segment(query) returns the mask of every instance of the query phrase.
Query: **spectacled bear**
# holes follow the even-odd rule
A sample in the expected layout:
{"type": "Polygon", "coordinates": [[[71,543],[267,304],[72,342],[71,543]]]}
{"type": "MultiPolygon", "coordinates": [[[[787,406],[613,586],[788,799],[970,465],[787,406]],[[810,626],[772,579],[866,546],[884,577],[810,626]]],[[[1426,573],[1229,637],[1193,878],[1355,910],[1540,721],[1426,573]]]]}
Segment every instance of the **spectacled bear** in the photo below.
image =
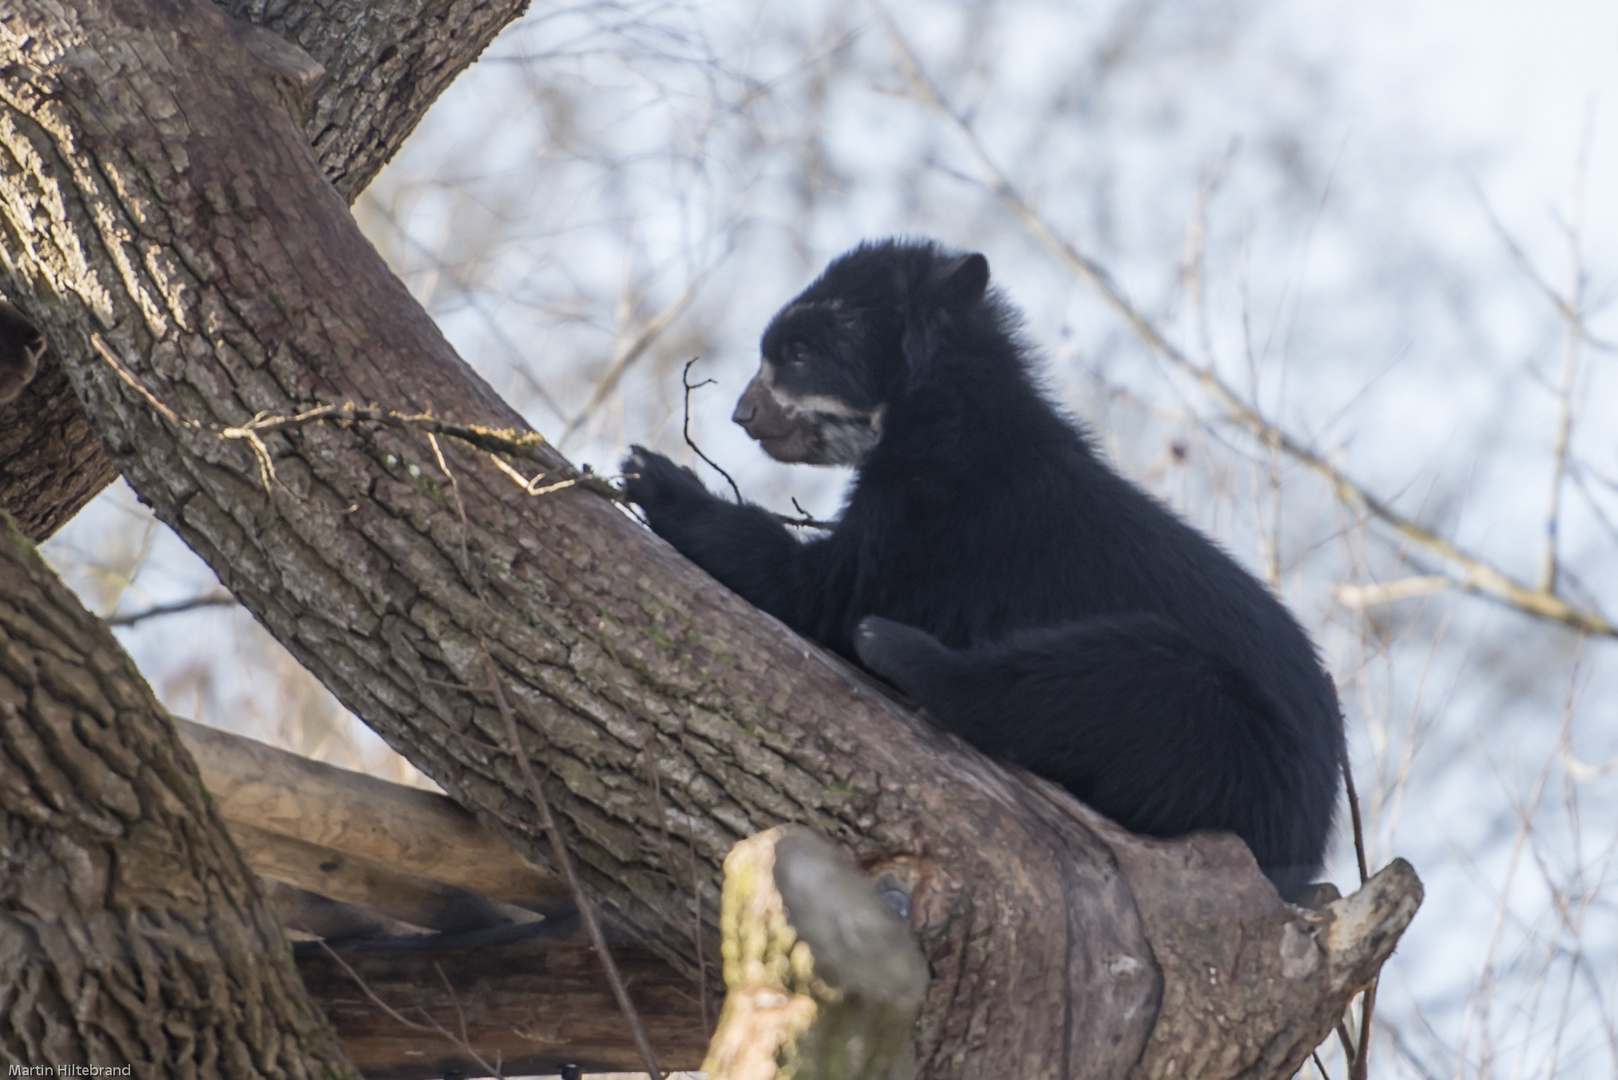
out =
{"type": "Polygon", "coordinates": [[[720,582],[799,632],[859,662],[921,703],[938,723],[988,753],[1046,776],[1129,830],[1163,838],[1216,828],[1240,835],[1283,896],[1297,898],[1320,869],[1336,806],[1343,734],[1336,694],[1307,635],[1273,594],[1220,548],[1107,465],[1083,429],[1060,413],[1036,383],[1013,309],[991,289],[985,256],[949,252],[930,241],[868,242],[839,258],[770,322],[761,340],[762,363],[732,417],[778,461],[855,466],[843,513],[828,534],[803,542],[765,509],[723,501],[663,455],[636,446],[624,463],[627,496],[641,507],[651,528],[720,582]]]}

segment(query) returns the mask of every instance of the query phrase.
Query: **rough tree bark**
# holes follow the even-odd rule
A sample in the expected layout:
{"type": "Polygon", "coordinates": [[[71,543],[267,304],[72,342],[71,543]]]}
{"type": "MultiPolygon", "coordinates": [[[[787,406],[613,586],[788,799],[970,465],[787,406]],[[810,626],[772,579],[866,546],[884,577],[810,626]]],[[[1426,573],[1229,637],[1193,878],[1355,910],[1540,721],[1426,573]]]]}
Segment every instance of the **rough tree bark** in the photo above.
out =
{"type": "Polygon", "coordinates": [[[111,634],[40,561],[30,545],[0,513],[0,1063],[22,1066],[129,1066],[142,1077],[322,1077],[356,1075],[330,1027],[306,998],[281,929],[228,836],[166,714],[111,634]]]}
{"type": "MultiPolygon", "coordinates": [[[[502,28],[528,8],[528,0],[219,0],[219,6],[231,15],[266,28],[299,45],[324,71],[299,97],[308,104],[303,127],[323,171],[346,200],[352,202],[399,147],[440,93],[474,60],[502,28]]],[[[75,347],[66,341],[53,343],[37,376],[18,400],[0,405],[0,509],[11,512],[24,534],[37,541],[51,535],[117,476],[57,358],[63,348],[75,347]]],[[[32,297],[10,296],[32,309],[32,297]]]]}
{"type": "Polygon", "coordinates": [[[301,421],[247,430],[252,418],[352,403],[523,432],[520,418],[466,368],[364,240],[309,152],[303,134],[216,9],[188,0],[146,7],[129,0],[25,1],[0,26],[0,288],[27,293],[118,469],[251,611],[352,710],[539,865],[550,859],[488,684],[499,678],[587,884],[623,930],[695,974],[699,939],[712,959],[719,862],[737,839],[785,821],[804,824],[905,885],[931,977],[915,1043],[925,1077],[1287,1076],[1390,950],[1420,891],[1410,878],[1378,912],[1376,944],[1339,969],[1332,937],[1343,922],[1281,905],[1238,840],[1211,833],[1164,845],[1127,836],[1050,786],[1016,776],[904,713],[857,674],[728,593],[584,485],[530,497],[507,470],[572,475],[548,447],[480,435],[481,450],[414,422],[301,421]]]}

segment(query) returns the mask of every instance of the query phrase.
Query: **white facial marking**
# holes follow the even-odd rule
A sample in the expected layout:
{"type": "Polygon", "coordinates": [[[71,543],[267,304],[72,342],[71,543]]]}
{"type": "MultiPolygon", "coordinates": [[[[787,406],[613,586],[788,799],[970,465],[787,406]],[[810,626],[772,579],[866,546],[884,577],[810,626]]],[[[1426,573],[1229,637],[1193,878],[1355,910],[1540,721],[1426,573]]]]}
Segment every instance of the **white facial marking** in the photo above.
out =
{"type": "Polygon", "coordinates": [[[776,386],[774,365],[771,361],[765,360],[761,362],[760,382],[771,398],[783,412],[795,418],[811,413],[834,417],[869,421],[872,411],[860,409],[834,397],[814,394],[798,395],[782,390],[776,386]]]}
{"type": "Polygon", "coordinates": [[[885,414],[885,404],[869,410],[859,408],[833,396],[816,394],[796,395],[777,387],[775,367],[771,361],[763,359],[757,379],[758,385],[784,417],[815,432],[818,452],[806,459],[807,463],[858,466],[881,439],[885,414]]]}

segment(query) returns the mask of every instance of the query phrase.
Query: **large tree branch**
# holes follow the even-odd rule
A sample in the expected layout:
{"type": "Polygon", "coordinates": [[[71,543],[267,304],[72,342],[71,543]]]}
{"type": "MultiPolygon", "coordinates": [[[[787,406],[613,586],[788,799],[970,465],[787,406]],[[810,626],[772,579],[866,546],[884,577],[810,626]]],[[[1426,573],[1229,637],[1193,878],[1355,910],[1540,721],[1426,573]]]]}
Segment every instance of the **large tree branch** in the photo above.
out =
{"type": "Polygon", "coordinates": [[[298,982],[282,931],[229,838],[168,718],[107,628],[87,612],[0,512],[0,1066],[133,1066],[136,1076],[329,1077],[354,1075],[342,1049],[298,982]]]}
{"type": "Polygon", "coordinates": [[[530,0],[386,0],[355,3],[349,0],[218,0],[220,7],[234,17],[262,26],[299,46],[324,68],[324,78],[313,88],[304,129],[322,170],[345,200],[352,203],[393,155],[447,86],[480,55],[498,32],[527,9],[530,0]]]}
{"type": "MultiPolygon", "coordinates": [[[[287,927],[325,940],[300,942],[295,953],[299,972],[357,1066],[372,1080],[409,1080],[475,1070],[461,1043],[488,1062],[500,1061],[507,1075],[555,1072],[570,1061],[594,1072],[643,1068],[606,978],[561,883],[528,863],[451,799],[304,758],[240,736],[177,719],[176,726],[237,846],[251,868],[263,877],[287,927]],[[513,902],[545,913],[545,919],[516,907],[513,902]],[[429,1019],[448,1029],[448,1039],[429,1019]]],[[[695,1069],[702,1061],[708,1026],[690,980],[642,947],[619,943],[612,950],[661,1065],[695,1069]]]]}
{"type": "Polygon", "coordinates": [[[323,854],[307,863],[300,876],[282,879],[328,896],[361,902],[355,894],[367,887],[353,865],[385,865],[396,873],[416,875],[539,912],[562,913],[572,906],[564,884],[522,858],[457,804],[445,797],[315,761],[246,738],[183,720],[175,722],[235,840],[258,871],[273,877],[272,864],[294,862],[296,852],[316,848],[323,854]]]}
{"type": "MultiPolygon", "coordinates": [[[[694,974],[699,933],[712,957],[720,860],[737,839],[782,822],[798,822],[849,847],[865,866],[902,882],[932,975],[916,1038],[924,1076],[1121,1077],[1165,1035],[1218,1049],[1203,1075],[1284,1075],[1329,1028],[1353,987],[1332,983],[1317,955],[1327,923],[1279,902],[1238,840],[1210,834],[1162,845],[1127,836],[1049,785],[1024,780],[903,712],[859,676],[721,588],[606,501],[580,486],[533,497],[484,451],[426,432],[352,421],[287,426],[246,439],[251,418],[349,402],[521,430],[521,420],[461,362],[358,231],[266,80],[253,76],[214,8],[183,2],[132,11],[131,0],[27,1],[0,32],[0,145],[4,154],[0,238],[12,256],[0,285],[42,296],[46,336],[69,343],[63,363],[123,475],[259,619],[356,714],[539,865],[550,864],[546,842],[491,688],[491,665],[586,883],[623,930],[694,974]],[[1163,928],[1240,933],[1229,959],[1256,983],[1209,980],[1163,928]],[[1241,1026],[1224,1021],[1245,1000],[1241,1026]]],[[[566,462],[540,446],[520,464],[568,476],[566,462]]]]}
{"type": "MultiPolygon", "coordinates": [[[[439,94],[481,53],[496,34],[528,7],[528,0],[382,0],[359,4],[336,0],[219,0],[223,11],[266,28],[299,45],[324,72],[300,96],[307,104],[304,130],[324,173],[345,199],[351,203],[398,149],[439,94]]],[[[34,379],[16,400],[0,404],[0,509],[10,511],[26,536],[39,541],[53,533],[117,476],[60,365],[60,351],[73,346],[70,340],[54,342],[34,379]]],[[[38,317],[36,298],[10,295],[38,317]]]]}

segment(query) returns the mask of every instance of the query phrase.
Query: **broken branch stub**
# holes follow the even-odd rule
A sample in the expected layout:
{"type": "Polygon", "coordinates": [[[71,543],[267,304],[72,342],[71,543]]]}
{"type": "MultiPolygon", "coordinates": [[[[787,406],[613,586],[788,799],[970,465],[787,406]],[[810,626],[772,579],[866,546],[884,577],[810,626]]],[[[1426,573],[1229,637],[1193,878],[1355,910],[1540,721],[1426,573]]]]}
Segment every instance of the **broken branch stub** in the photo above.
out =
{"type": "Polygon", "coordinates": [[[927,965],[907,926],[884,907],[871,883],[833,845],[800,826],[772,829],[737,844],[726,858],[721,920],[726,1000],[703,1067],[710,1080],[770,1080],[778,1075],[804,1080],[909,1080],[915,1073],[911,1034],[927,988],[927,965]]]}
{"type": "Polygon", "coordinates": [[[1314,910],[1284,903],[1258,873],[1245,846],[1231,834],[1207,832],[1168,842],[1130,835],[1108,823],[1097,821],[1130,888],[1162,988],[1148,1038],[1128,1077],[1132,1080],[1169,1080],[1180,1077],[1280,1080],[1293,1076],[1312,1051],[1332,1034],[1353,997],[1370,985],[1422,902],[1423,886],[1410,864],[1397,858],[1352,894],[1314,910]]]}

